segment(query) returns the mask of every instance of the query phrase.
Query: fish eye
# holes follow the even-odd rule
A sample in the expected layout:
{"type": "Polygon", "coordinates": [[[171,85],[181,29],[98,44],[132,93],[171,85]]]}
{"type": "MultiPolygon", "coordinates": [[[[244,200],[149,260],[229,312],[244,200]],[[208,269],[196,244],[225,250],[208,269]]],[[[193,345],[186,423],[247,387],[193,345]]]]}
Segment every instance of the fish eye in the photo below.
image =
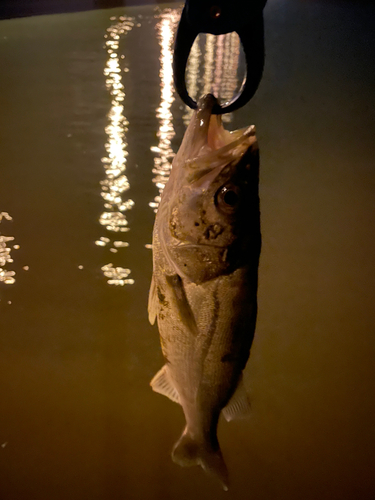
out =
{"type": "Polygon", "coordinates": [[[235,191],[231,190],[226,190],[224,194],[223,192],[223,199],[225,203],[229,206],[235,206],[238,202],[238,195],[235,191]]]}
{"type": "Polygon", "coordinates": [[[240,199],[240,195],[238,189],[234,186],[223,186],[218,192],[216,198],[216,203],[220,209],[224,210],[223,211],[231,213],[236,209],[239,203],[240,199]]]}

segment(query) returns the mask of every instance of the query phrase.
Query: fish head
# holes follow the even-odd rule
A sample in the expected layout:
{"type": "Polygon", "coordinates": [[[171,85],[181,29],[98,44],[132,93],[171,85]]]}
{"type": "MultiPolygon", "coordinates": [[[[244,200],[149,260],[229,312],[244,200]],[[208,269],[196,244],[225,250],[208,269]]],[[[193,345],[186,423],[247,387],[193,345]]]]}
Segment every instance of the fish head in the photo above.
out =
{"type": "Polygon", "coordinates": [[[210,95],[203,98],[189,125],[182,144],[173,164],[169,189],[164,193],[167,197],[164,214],[167,219],[162,236],[162,243],[169,262],[179,274],[197,283],[203,282],[223,274],[229,273],[250,261],[252,253],[259,254],[260,235],[259,230],[258,165],[258,150],[254,126],[232,132],[226,131],[222,124],[221,116],[210,114],[216,98],[210,95]]]}

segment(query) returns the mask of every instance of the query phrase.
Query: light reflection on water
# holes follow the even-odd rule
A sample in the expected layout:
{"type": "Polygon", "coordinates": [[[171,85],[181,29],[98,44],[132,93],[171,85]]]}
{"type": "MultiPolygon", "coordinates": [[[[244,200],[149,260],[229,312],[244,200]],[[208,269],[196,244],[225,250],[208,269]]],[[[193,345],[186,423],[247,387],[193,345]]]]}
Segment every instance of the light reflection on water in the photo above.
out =
{"type": "MultiPolygon", "coordinates": [[[[186,69],[186,86],[188,93],[192,98],[196,99],[198,94],[199,85],[200,67],[201,61],[200,61],[202,53],[197,38],[192,46],[186,69]]],[[[193,110],[187,106],[185,106],[185,112],[183,116],[183,121],[186,127],[187,126],[193,113],[193,110]]]]}
{"type": "Polygon", "coordinates": [[[173,116],[171,110],[172,104],[175,98],[174,94],[172,62],[173,56],[172,48],[175,30],[178,22],[180,13],[178,9],[167,9],[161,14],[158,22],[156,28],[160,49],[160,72],[159,70],[161,95],[160,103],[156,111],[156,116],[159,122],[159,128],[156,136],[160,139],[157,147],[151,147],[151,151],[156,153],[154,160],[154,167],[152,171],[154,175],[153,181],[157,186],[159,193],[149,205],[156,212],[159,205],[161,194],[168,179],[174,155],[174,153],[170,143],[175,135],[175,131],[173,125],[173,116]]]}
{"type": "MultiPolygon", "coordinates": [[[[130,210],[134,205],[133,200],[124,197],[130,186],[125,173],[128,153],[127,148],[126,134],[128,130],[129,123],[124,113],[124,107],[123,103],[126,95],[122,78],[122,71],[128,72],[128,67],[120,68],[119,44],[120,38],[130,33],[134,26],[134,17],[120,17],[118,21],[113,24],[107,29],[105,46],[108,57],[104,72],[106,79],[106,87],[111,96],[111,108],[108,114],[109,124],[104,128],[109,141],[104,145],[108,155],[101,159],[105,170],[106,178],[101,181],[101,194],[104,200],[104,211],[100,217],[99,222],[110,233],[117,233],[117,240],[105,236],[101,237],[94,243],[98,246],[104,247],[108,245],[110,252],[117,253],[119,248],[124,248],[129,246],[128,242],[122,240],[118,235],[129,231],[128,222],[124,212],[130,210]]],[[[101,269],[109,284],[122,286],[126,284],[133,284],[134,280],[128,277],[131,271],[121,267],[114,267],[112,263],[104,264],[101,269]]],[[[111,18],[113,22],[117,18],[111,18]]],[[[121,59],[125,58],[121,54],[121,59]]]]}
{"type": "MultiPolygon", "coordinates": [[[[5,285],[11,285],[15,284],[16,280],[16,271],[12,269],[14,262],[13,255],[13,251],[16,250],[16,251],[20,249],[20,245],[13,243],[15,239],[14,236],[10,236],[3,233],[1,226],[2,223],[11,222],[13,221],[13,217],[7,212],[3,211],[4,212],[0,212],[0,283],[3,283],[5,285]]],[[[21,267],[24,271],[28,271],[30,266],[25,265],[21,267]]],[[[8,233],[8,228],[4,230],[8,233]]],[[[8,304],[11,304],[11,301],[8,301],[8,304]]],[[[0,300],[2,298],[0,295],[0,300]]]]}
{"type": "MultiPolygon", "coordinates": [[[[13,260],[11,256],[11,248],[8,246],[11,241],[14,241],[14,237],[10,236],[3,235],[0,230],[0,281],[8,285],[15,283],[15,271],[7,269],[7,265],[13,263],[13,260]]],[[[4,219],[11,222],[12,218],[7,212],[0,212],[0,223],[4,219]]],[[[19,246],[14,244],[13,248],[17,249],[19,246]]]]}
{"type": "MultiPolygon", "coordinates": [[[[221,98],[224,102],[232,99],[237,91],[241,79],[239,73],[240,51],[241,47],[240,40],[236,32],[218,37],[217,44],[217,58],[220,55],[220,71],[215,77],[213,93],[221,98]]],[[[223,121],[231,121],[232,117],[232,114],[223,115],[223,121]]]]}

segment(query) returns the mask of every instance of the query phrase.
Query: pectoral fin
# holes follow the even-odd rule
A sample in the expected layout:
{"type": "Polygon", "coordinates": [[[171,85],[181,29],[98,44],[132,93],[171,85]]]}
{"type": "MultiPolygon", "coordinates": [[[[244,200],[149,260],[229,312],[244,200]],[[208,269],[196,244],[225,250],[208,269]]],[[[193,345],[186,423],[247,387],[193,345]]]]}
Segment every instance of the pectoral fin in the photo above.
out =
{"type": "Polygon", "coordinates": [[[170,289],[181,320],[184,325],[192,332],[194,336],[197,336],[198,331],[194,315],[187,298],[183,283],[181,277],[177,274],[170,276],[166,276],[166,281],[170,289]]]}
{"type": "Polygon", "coordinates": [[[251,409],[249,400],[248,395],[244,386],[243,380],[242,376],[241,376],[235,392],[232,397],[222,411],[224,417],[228,422],[234,419],[241,418],[245,418],[250,415],[251,409]]]}
{"type": "Polygon", "coordinates": [[[152,277],[152,279],[150,287],[148,305],[148,312],[149,322],[150,322],[152,326],[155,322],[157,314],[158,301],[157,298],[155,282],[154,277],[152,277]]]}
{"type": "Polygon", "coordinates": [[[154,391],[163,395],[164,395],[176,403],[180,403],[180,399],[177,390],[176,390],[169,374],[168,366],[164,365],[161,370],[159,370],[150,383],[151,386],[154,391]]]}

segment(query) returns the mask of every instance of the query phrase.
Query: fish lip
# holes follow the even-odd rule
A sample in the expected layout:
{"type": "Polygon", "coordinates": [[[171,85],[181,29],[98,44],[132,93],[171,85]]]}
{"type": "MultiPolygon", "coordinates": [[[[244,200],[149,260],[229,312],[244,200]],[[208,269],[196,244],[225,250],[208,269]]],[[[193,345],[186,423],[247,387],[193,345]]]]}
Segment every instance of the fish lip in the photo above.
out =
{"type": "Polygon", "coordinates": [[[185,164],[186,158],[193,158],[198,156],[199,152],[207,143],[208,132],[212,113],[212,108],[218,100],[211,94],[206,94],[199,100],[198,107],[195,111],[186,131],[179,150],[174,158],[174,166],[180,161],[185,164]]]}
{"type": "Polygon", "coordinates": [[[212,110],[215,105],[219,103],[217,99],[214,95],[209,93],[204,95],[199,99],[197,109],[197,121],[204,120],[206,123],[207,119],[209,121],[212,114],[212,110]]]}

